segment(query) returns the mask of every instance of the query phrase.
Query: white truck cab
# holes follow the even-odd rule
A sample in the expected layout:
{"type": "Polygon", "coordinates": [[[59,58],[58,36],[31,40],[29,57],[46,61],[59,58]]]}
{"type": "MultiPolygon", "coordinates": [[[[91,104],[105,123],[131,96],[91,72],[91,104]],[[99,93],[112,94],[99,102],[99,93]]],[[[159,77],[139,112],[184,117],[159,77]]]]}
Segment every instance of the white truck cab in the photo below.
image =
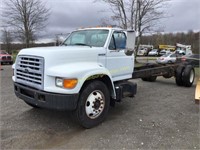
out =
{"type": "Polygon", "coordinates": [[[188,56],[193,54],[191,49],[191,45],[186,45],[178,43],[176,43],[176,51],[174,51],[178,54],[184,55],[188,55],[188,56]]]}
{"type": "Polygon", "coordinates": [[[134,31],[127,31],[115,28],[87,28],[78,30],[71,33],[61,46],[57,47],[50,47],[32,48],[24,49],[20,51],[13,66],[14,74],[12,78],[14,82],[15,92],[16,96],[23,100],[28,104],[34,107],[62,110],[68,110],[73,111],[74,116],[83,127],[90,128],[98,124],[103,121],[108,111],[110,103],[121,100],[124,97],[128,96],[133,97],[136,93],[136,84],[126,81],[132,78],[134,63],[134,59],[133,50],[135,46],[135,35],[134,31]]]}

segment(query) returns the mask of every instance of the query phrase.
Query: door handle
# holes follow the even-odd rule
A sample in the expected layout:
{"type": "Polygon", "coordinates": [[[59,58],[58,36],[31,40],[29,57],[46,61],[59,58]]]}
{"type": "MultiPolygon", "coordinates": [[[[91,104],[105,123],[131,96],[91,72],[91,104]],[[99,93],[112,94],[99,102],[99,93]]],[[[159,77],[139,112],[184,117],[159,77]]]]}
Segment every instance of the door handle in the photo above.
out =
{"type": "Polygon", "coordinates": [[[102,54],[98,54],[98,56],[105,56],[107,54],[103,53],[102,54]]]}

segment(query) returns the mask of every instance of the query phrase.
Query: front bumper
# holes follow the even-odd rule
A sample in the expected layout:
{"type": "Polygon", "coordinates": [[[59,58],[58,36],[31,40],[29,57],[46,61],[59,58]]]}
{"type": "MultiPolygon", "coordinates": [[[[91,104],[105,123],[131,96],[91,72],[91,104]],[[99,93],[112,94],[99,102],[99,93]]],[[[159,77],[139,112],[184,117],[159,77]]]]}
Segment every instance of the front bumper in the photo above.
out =
{"type": "Polygon", "coordinates": [[[61,94],[51,93],[30,88],[20,84],[16,83],[14,83],[14,88],[16,96],[28,103],[33,105],[36,106],[43,108],[59,110],[67,110],[71,111],[76,109],[78,101],[79,94],[69,94],[71,95],[61,94]]]}
{"type": "Polygon", "coordinates": [[[0,63],[6,63],[13,64],[13,60],[0,60],[0,63]]]}

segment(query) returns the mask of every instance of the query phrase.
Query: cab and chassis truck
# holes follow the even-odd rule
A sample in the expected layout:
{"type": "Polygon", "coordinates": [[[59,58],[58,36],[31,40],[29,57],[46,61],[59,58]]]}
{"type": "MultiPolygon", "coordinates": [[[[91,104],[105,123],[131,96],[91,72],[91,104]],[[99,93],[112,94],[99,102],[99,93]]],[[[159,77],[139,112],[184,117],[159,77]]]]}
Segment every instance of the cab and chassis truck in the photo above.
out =
{"type": "Polygon", "coordinates": [[[107,115],[110,105],[113,106],[116,102],[120,102],[125,97],[134,97],[137,90],[137,84],[128,80],[133,79],[140,78],[144,81],[154,82],[158,76],[162,76],[166,78],[175,77],[176,85],[189,87],[192,86],[195,76],[194,68],[190,65],[183,64],[179,63],[166,65],[150,64],[146,64],[139,67],[135,67],[134,59],[135,33],[133,30],[124,30],[116,28],[106,28],[89,28],[76,30],[70,34],[61,46],[55,47],[27,48],[20,51],[13,66],[14,74],[12,78],[14,82],[14,89],[16,96],[23,100],[29,105],[36,108],[43,108],[59,110],[66,110],[71,111],[73,116],[82,127],[91,128],[97,125],[103,121],[107,115]]]}

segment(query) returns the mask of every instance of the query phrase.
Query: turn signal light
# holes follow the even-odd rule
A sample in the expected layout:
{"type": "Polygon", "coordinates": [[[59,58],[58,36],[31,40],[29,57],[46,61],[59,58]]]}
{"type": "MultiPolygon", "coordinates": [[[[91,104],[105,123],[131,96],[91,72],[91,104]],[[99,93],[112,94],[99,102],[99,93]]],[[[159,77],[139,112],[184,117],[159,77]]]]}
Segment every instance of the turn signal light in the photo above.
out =
{"type": "Polygon", "coordinates": [[[72,89],[77,85],[78,81],[77,79],[63,79],[63,87],[65,88],[72,89]]]}

